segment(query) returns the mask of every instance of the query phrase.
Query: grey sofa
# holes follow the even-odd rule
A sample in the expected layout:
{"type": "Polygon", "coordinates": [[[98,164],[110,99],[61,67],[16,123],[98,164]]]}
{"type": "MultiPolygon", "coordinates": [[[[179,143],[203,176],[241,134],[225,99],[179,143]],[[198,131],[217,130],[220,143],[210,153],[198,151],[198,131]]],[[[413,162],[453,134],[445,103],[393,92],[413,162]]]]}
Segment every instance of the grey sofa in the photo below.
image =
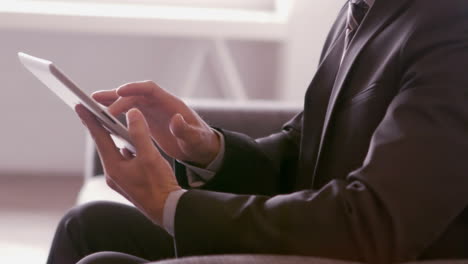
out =
{"type": "MultiPolygon", "coordinates": [[[[256,138],[266,136],[280,129],[283,123],[290,119],[302,109],[302,104],[288,104],[272,102],[255,102],[235,103],[227,101],[189,101],[189,103],[210,125],[244,133],[256,138]]],[[[111,190],[106,186],[100,161],[92,141],[88,138],[86,158],[85,180],[78,199],[78,204],[84,203],[97,200],[109,200],[129,204],[129,202],[111,190]]],[[[294,264],[298,263],[313,264],[353,264],[349,262],[304,257],[284,256],[215,256],[213,257],[198,257],[179,260],[169,260],[160,263],[163,264],[210,264],[214,263],[235,264],[243,263],[250,264],[294,264]]],[[[444,264],[468,264],[468,260],[442,260],[440,261],[418,262],[411,263],[444,264]]]]}

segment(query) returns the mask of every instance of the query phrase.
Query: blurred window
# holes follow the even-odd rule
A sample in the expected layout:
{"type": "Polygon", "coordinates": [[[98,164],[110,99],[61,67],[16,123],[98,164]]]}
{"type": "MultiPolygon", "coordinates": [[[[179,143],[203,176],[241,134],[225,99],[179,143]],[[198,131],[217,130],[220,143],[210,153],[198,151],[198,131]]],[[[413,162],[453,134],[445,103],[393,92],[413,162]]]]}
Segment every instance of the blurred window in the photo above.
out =
{"type": "Polygon", "coordinates": [[[190,7],[211,8],[234,9],[243,9],[252,10],[267,11],[271,11],[275,10],[275,5],[278,0],[46,0],[48,1],[40,0],[22,0],[25,1],[32,1],[55,2],[73,2],[100,3],[113,4],[111,3],[120,4],[149,4],[154,5],[177,6],[190,7]]]}

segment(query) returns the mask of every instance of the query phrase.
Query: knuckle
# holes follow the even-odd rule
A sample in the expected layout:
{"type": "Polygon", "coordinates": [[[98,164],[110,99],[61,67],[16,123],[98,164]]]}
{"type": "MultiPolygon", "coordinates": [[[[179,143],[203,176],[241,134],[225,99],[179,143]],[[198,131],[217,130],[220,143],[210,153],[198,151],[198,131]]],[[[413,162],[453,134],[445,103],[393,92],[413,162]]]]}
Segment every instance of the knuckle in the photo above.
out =
{"type": "Polygon", "coordinates": [[[119,91],[123,89],[132,85],[132,83],[126,83],[122,85],[115,89],[117,94],[119,94],[119,91]]]}
{"type": "Polygon", "coordinates": [[[158,87],[156,83],[154,81],[150,80],[146,80],[142,82],[144,84],[149,86],[158,87]]]}

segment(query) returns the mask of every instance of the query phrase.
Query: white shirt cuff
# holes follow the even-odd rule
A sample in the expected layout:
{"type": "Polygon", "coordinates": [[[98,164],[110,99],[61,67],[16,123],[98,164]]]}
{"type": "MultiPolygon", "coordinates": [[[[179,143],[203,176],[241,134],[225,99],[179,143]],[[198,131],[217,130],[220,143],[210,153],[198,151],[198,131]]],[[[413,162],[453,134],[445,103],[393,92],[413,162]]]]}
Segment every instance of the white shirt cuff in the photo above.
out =
{"type": "Polygon", "coordinates": [[[174,236],[175,215],[178,203],[181,197],[186,191],[187,190],[182,189],[180,190],[174,191],[169,194],[164,206],[163,215],[163,228],[172,236],[174,236]]]}
{"type": "MultiPolygon", "coordinates": [[[[220,150],[215,158],[206,168],[202,168],[194,166],[182,161],[177,161],[186,166],[187,171],[187,175],[188,181],[190,186],[196,188],[202,186],[214,177],[221,167],[224,158],[225,150],[225,142],[224,135],[218,131],[213,129],[214,132],[219,136],[220,142],[220,150]]],[[[163,213],[163,227],[170,235],[174,236],[175,215],[178,203],[181,197],[187,190],[182,189],[170,193],[165,203],[163,213]]]]}

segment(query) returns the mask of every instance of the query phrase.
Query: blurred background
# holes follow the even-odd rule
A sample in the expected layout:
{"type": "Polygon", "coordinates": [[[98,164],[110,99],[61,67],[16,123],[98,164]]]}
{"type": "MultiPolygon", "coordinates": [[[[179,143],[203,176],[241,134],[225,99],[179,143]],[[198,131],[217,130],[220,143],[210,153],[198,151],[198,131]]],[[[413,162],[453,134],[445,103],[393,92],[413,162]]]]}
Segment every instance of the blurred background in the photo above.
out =
{"type": "Polygon", "coordinates": [[[0,263],[44,263],[55,226],[60,218],[74,203],[83,179],[85,140],[85,131],[72,111],[19,64],[16,53],[20,51],[51,60],[87,92],[115,88],[124,83],[141,80],[153,80],[169,91],[188,100],[210,100],[249,104],[264,101],[302,105],[302,97],[316,69],[323,41],[344,0],[64,0],[0,0],[0,80],[2,124],[0,143],[0,263]]]}

